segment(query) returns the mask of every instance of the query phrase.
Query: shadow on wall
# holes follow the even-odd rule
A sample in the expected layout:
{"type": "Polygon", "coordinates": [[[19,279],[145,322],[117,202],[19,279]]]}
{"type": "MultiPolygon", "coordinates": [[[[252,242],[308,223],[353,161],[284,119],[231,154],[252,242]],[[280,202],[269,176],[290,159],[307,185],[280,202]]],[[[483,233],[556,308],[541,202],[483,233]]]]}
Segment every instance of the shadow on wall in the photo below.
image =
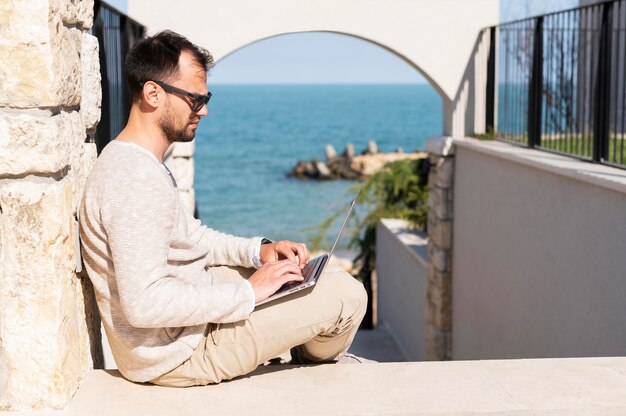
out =
{"type": "Polygon", "coordinates": [[[478,35],[473,47],[471,55],[453,101],[444,99],[444,115],[446,113],[444,130],[450,137],[461,138],[478,134],[484,134],[486,130],[486,114],[487,64],[490,46],[489,31],[484,29],[478,35]]]}
{"type": "Polygon", "coordinates": [[[90,344],[90,352],[92,359],[94,369],[104,369],[104,359],[102,343],[101,324],[98,309],[96,302],[94,289],[91,281],[88,276],[84,266],[82,271],[76,274],[80,279],[82,288],[85,311],[85,318],[90,344]]]}

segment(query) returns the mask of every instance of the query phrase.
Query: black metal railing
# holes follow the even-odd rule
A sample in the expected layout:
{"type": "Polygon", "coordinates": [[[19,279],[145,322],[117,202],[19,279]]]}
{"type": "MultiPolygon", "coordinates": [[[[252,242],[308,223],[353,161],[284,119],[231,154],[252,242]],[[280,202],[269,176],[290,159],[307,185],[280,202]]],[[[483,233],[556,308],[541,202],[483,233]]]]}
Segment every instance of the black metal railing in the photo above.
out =
{"type": "Polygon", "coordinates": [[[488,29],[492,40],[488,67],[486,123],[498,139],[596,162],[626,168],[626,0],[613,0],[503,24],[488,29]]]}
{"type": "Polygon", "coordinates": [[[95,138],[98,154],[110,140],[116,137],[126,124],[131,105],[130,95],[124,75],[123,68],[125,55],[136,42],[145,36],[145,27],[112,7],[99,0],[95,0],[94,11],[94,22],[92,30],[92,34],[98,38],[99,46],[102,94],[101,119],[96,129],[95,138]]]}

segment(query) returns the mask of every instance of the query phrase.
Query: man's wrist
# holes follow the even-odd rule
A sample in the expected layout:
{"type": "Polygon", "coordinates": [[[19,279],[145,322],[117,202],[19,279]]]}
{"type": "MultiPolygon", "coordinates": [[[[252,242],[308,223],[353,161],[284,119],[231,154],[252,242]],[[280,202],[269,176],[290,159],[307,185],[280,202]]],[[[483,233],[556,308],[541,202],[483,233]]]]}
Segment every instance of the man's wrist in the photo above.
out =
{"type": "Polygon", "coordinates": [[[272,241],[266,238],[262,238],[259,243],[255,248],[255,250],[252,259],[253,266],[258,269],[258,268],[262,267],[261,255],[260,253],[262,244],[263,245],[274,243],[272,241]]]}

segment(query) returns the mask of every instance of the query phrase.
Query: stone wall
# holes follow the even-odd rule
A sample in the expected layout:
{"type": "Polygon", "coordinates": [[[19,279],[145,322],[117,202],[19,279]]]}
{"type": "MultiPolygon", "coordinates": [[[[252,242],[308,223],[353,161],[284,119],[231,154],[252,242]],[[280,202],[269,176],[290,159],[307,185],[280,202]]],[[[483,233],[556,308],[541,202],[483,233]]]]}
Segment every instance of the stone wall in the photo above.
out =
{"type": "Polygon", "coordinates": [[[428,360],[452,360],[452,221],[453,215],[452,206],[454,167],[453,146],[451,137],[443,137],[429,140],[427,144],[431,166],[429,175],[428,220],[427,228],[428,234],[428,253],[429,261],[427,299],[426,354],[428,360]]]}
{"type": "Polygon", "coordinates": [[[61,408],[75,392],[85,371],[93,365],[91,337],[97,337],[94,322],[98,319],[93,304],[93,294],[85,277],[75,273],[77,252],[74,217],[86,177],[96,158],[96,149],[91,136],[99,119],[101,94],[97,39],[87,33],[93,22],[93,0],[1,0],[0,6],[0,162],[0,410],[61,408]]]}

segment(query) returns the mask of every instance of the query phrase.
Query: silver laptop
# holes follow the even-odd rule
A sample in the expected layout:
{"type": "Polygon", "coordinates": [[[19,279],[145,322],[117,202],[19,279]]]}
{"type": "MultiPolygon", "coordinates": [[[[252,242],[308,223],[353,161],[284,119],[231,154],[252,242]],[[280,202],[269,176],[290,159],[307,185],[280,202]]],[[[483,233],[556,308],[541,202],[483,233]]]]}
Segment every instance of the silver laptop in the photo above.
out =
{"type": "Polygon", "coordinates": [[[316,284],[323,270],[330,259],[348,221],[350,215],[355,205],[362,188],[362,185],[352,202],[350,208],[345,218],[332,247],[328,254],[324,254],[309,260],[309,261],[302,270],[303,281],[293,281],[286,283],[272,295],[266,299],[256,303],[256,307],[313,286],[316,284]]]}

